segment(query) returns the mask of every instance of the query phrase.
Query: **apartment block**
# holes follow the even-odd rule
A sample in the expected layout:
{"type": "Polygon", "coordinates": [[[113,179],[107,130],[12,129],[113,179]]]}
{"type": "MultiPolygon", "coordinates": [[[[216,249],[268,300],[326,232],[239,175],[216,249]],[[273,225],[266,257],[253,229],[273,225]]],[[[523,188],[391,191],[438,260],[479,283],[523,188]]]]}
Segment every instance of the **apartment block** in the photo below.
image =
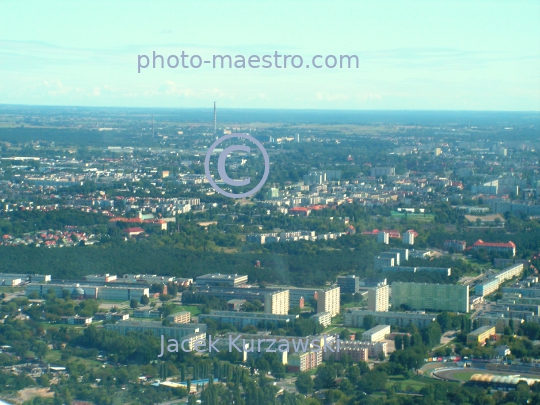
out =
{"type": "Polygon", "coordinates": [[[340,340],[340,349],[338,353],[337,349],[337,342],[333,341],[330,345],[335,352],[333,353],[329,350],[323,354],[323,359],[326,360],[332,359],[339,360],[343,354],[348,354],[353,358],[357,358],[359,359],[354,361],[364,361],[365,355],[364,353],[359,352],[360,349],[365,350],[368,359],[377,359],[381,354],[387,356],[387,342],[372,342],[355,340],[353,341],[346,341],[340,340]],[[337,354],[340,352],[341,356],[337,354]]]}
{"type": "Polygon", "coordinates": [[[363,326],[363,321],[365,316],[372,316],[377,323],[382,324],[403,327],[413,323],[420,330],[436,320],[436,316],[422,312],[381,312],[366,310],[350,310],[344,314],[344,326],[362,328],[363,326]]]}
{"type": "Polygon", "coordinates": [[[259,328],[272,328],[284,324],[289,324],[296,321],[299,317],[299,315],[288,315],[272,314],[249,312],[223,311],[212,310],[211,309],[210,314],[202,314],[198,316],[199,322],[204,323],[206,319],[211,319],[221,324],[230,324],[240,330],[244,328],[247,325],[253,325],[259,328]]]}
{"type": "Polygon", "coordinates": [[[297,353],[293,354],[288,357],[288,361],[287,370],[290,372],[301,372],[310,370],[319,366],[322,362],[322,351],[314,352],[309,351],[302,353],[297,353]]]}
{"type": "Polygon", "coordinates": [[[476,285],[475,288],[475,295],[483,297],[487,296],[495,292],[499,289],[501,283],[499,279],[495,278],[493,278],[485,281],[476,285]]]}
{"type": "Polygon", "coordinates": [[[376,311],[383,312],[388,311],[389,305],[389,287],[387,284],[368,289],[368,310],[372,311],[376,311]]]}
{"type": "Polygon", "coordinates": [[[392,304],[395,309],[405,304],[409,309],[418,310],[449,311],[455,312],[468,313],[470,309],[469,300],[469,286],[445,284],[411,283],[395,282],[392,285],[392,304]]]}
{"type": "Polygon", "coordinates": [[[324,312],[329,312],[333,316],[337,316],[340,312],[340,287],[336,287],[326,290],[322,290],[318,291],[317,308],[317,313],[324,312]]]}
{"type": "Polygon", "coordinates": [[[326,328],[327,327],[331,324],[332,317],[330,313],[328,312],[322,312],[313,315],[309,318],[314,320],[321,325],[326,328]]]}
{"type": "Polygon", "coordinates": [[[189,323],[191,319],[191,315],[190,312],[186,311],[182,311],[175,313],[171,314],[166,317],[170,322],[175,323],[185,324],[189,323]]]}
{"type": "Polygon", "coordinates": [[[268,314],[279,314],[284,315],[288,314],[290,307],[290,302],[289,298],[290,294],[288,289],[283,291],[276,291],[265,295],[264,306],[264,312],[268,314]]]}

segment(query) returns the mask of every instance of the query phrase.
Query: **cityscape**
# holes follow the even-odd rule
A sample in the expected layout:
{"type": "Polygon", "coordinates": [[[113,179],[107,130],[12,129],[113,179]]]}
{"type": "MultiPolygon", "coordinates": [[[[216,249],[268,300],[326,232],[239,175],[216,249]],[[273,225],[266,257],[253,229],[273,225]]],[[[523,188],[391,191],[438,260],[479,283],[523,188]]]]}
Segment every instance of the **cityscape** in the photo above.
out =
{"type": "Polygon", "coordinates": [[[215,1],[211,0],[95,1],[0,1],[0,405],[540,405],[540,1],[468,0],[215,1]]]}
{"type": "MultiPolygon", "coordinates": [[[[540,286],[537,272],[540,259],[540,142],[521,114],[492,115],[512,121],[498,126],[458,124],[414,125],[298,125],[213,122],[210,110],[207,122],[188,123],[155,113],[145,119],[118,110],[106,118],[95,118],[96,110],[67,120],[63,108],[30,111],[25,107],[2,107],[1,209],[2,371],[5,381],[16,381],[22,391],[57,399],[56,389],[68,384],[96,391],[93,402],[108,403],[99,393],[99,387],[121,391],[124,399],[137,390],[150,392],[152,404],[170,400],[203,401],[212,389],[229,393],[228,384],[236,379],[263,380],[280,402],[299,395],[323,401],[334,389],[346,396],[371,398],[383,389],[399,396],[428,396],[433,383],[493,387],[508,397],[521,384],[536,385],[540,316],[540,286]],[[204,150],[217,136],[235,131],[259,139],[271,157],[272,169],[266,186],[252,197],[232,200],[215,192],[202,172],[204,150]],[[48,134],[46,128],[61,126],[69,138],[59,132],[48,134]]],[[[240,178],[252,156],[228,157],[228,175],[240,178]]],[[[244,401],[251,387],[236,393],[244,401]]],[[[466,121],[478,119],[472,112],[466,121]]]]}

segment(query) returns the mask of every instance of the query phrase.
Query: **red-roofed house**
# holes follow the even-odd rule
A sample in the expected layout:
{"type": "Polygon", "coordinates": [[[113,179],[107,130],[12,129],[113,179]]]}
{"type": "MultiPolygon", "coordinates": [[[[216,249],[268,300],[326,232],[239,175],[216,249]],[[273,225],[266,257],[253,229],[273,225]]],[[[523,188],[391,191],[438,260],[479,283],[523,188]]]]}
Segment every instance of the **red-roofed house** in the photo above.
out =
{"type": "Polygon", "coordinates": [[[136,236],[142,233],[144,233],[144,229],[143,229],[139,227],[135,227],[131,228],[128,228],[123,231],[129,235],[127,236],[136,236]]]}
{"type": "Polygon", "coordinates": [[[304,216],[309,216],[310,212],[311,214],[311,209],[303,207],[294,207],[290,209],[289,210],[289,214],[293,215],[304,216]]]}
{"type": "Polygon", "coordinates": [[[507,243],[485,242],[480,239],[474,243],[470,248],[474,250],[484,249],[490,251],[490,250],[494,251],[511,252],[513,257],[515,256],[516,246],[511,240],[507,243]]]}

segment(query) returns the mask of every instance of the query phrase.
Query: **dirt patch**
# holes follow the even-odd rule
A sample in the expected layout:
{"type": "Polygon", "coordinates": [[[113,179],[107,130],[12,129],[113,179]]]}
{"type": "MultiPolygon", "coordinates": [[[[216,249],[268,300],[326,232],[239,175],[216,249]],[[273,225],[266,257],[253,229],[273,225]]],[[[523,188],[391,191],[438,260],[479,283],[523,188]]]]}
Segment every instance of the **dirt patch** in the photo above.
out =
{"type": "Polygon", "coordinates": [[[52,398],[54,397],[54,393],[48,388],[26,388],[18,392],[18,397],[11,400],[18,403],[22,403],[26,401],[30,400],[35,397],[52,398]]]}

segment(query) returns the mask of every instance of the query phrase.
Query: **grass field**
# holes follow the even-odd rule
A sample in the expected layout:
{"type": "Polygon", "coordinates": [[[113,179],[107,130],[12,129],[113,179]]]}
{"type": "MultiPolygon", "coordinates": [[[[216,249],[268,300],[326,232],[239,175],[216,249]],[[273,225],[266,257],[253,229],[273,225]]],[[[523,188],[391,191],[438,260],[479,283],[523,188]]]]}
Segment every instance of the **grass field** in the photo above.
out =
{"type": "Polygon", "coordinates": [[[473,371],[460,371],[453,374],[453,378],[460,380],[465,382],[470,380],[470,379],[474,374],[478,374],[480,372],[477,370],[473,371]]]}
{"type": "MultiPolygon", "coordinates": [[[[100,367],[101,363],[95,360],[82,358],[75,356],[70,356],[69,361],[72,362],[81,363],[90,368],[96,367],[100,367]]],[[[50,350],[45,356],[45,360],[53,365],[58,365],[61,359],[61,354],[62,354],[60,350],[50,350]]]]}
{"type": "Polygon", "coordinates": [[[427,221],[433,221],[434,219],[434,215],[432,214],[408,213],[406,214],[402,212],[392,211],[391,212],[391,216],[394,218],[404,218],[406,217],[412,220],[427,221]]]}
{"type": "Polygon", "coordinates": [[[393,386],[399,391],[410,391],[409,387],[410,388],[417,392],[427,384],[421,381],[419,377],[408,378],[401,376],[391,376],[388,381],[386,385],[387,388],[393,386]]]}

